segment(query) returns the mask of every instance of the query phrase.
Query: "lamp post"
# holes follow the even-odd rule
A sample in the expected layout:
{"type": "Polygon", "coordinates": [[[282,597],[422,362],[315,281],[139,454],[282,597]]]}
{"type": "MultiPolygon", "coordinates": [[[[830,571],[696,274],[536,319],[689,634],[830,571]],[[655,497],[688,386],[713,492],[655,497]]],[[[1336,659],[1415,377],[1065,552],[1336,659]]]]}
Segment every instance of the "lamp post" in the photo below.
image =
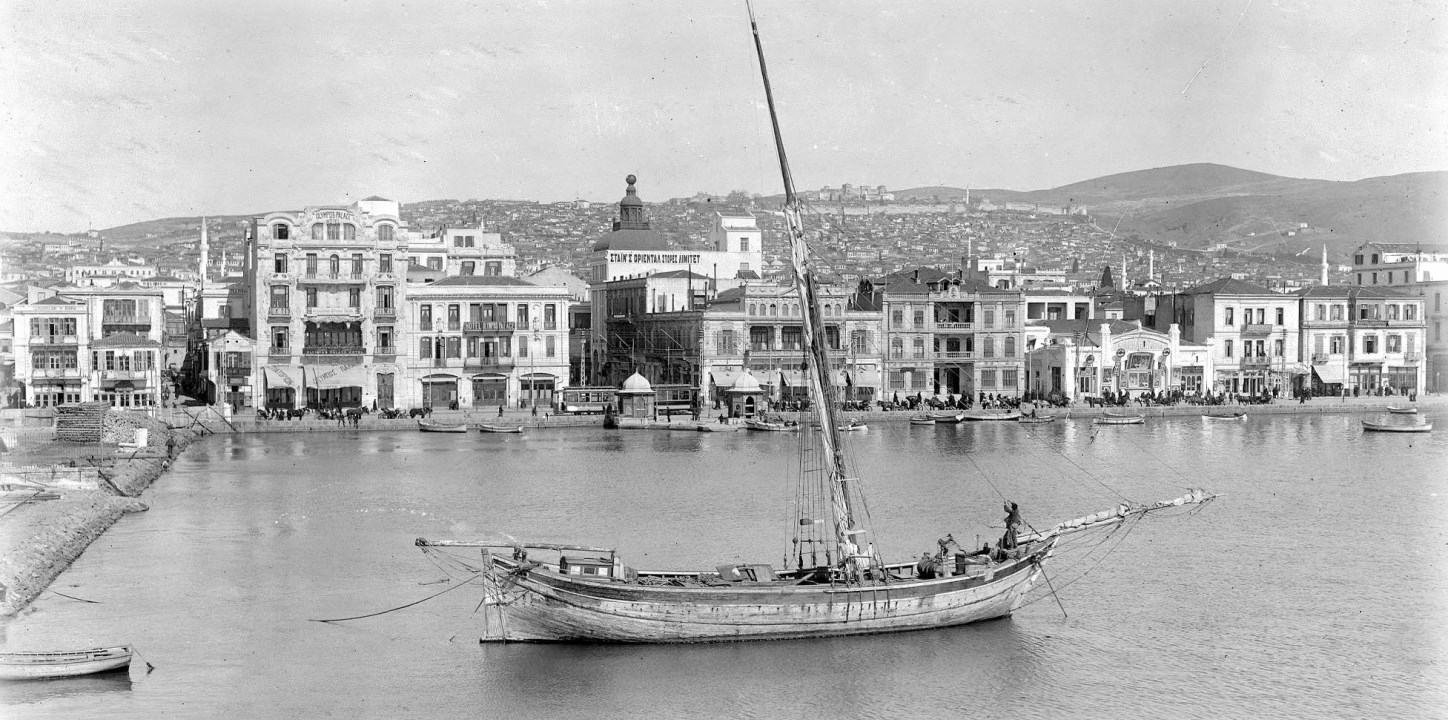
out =
{"type": "Polygon", "coordinates": [[[536,322],[533,325],[533,330],[531,338],[529,342],[530,346],[528,355],[530,362],[530,369],[528,378],[529,400],[529,408],[536,409],[535,385],[536,381],[535,375],[536,363],[537,342],[539,338],[536,322]]]}

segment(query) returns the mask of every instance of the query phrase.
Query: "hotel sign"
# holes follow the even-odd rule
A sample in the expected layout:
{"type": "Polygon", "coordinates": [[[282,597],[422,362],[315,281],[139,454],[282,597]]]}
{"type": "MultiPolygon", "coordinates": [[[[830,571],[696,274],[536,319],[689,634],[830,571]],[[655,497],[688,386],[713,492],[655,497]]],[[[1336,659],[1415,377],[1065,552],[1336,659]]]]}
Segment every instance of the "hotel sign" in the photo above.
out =
{"type": "Polygon", "coordinates": [[[702,255],[698,254],[674,253],[615,252],[614,252],[610,252],[607,259],[611,263],[648,263],[671,264],[702,264],[702,255]]]}

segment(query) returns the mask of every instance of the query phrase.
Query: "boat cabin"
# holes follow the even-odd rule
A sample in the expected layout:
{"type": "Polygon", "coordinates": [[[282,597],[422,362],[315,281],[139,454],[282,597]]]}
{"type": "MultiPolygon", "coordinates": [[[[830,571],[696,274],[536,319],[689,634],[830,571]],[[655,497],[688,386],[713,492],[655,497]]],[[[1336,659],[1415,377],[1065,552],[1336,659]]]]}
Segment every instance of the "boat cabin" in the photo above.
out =
{"type": "Polygon", "coordinates": [[[566,575],[586,575],[602,577],[619,577],[622,573],[615,574],[616,561],[605,558],[560,556],[558,566],[558,573],[566,575]]]}

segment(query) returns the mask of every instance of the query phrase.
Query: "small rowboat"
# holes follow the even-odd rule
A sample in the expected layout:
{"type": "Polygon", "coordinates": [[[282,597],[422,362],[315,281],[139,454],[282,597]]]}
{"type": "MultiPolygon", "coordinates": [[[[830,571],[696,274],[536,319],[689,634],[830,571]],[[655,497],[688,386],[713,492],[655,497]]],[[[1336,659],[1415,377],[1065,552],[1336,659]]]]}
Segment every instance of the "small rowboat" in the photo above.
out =
{"type": "Polygon", "coordinates": [[[962,422],[965,418],[965,413],[956,412],[954,413],[935,413],[928,416],[938,423],[946,423],[946,424],[962,422]]]}
{"type": "Polygon", "coordinates": [[[1241,420],[1245,418],[1247,413],[1244,411],[1237,411],[1229,413],[1206,413],[1201,416],[1205,420],[1241,420]]]}
{"type": "Polygon", "coordinates": [[[935,425],[937,421],[935,418],[927,416],[916,416],[910,418],[910,425],[931,426],[935,425]]]}
{"type": "Polygon", "coordinates": [[[1053,415],[1023,415],[1016,420],[1020,423],[1031,424],[1048,423],[1053,422],[1057,417],[1053,415]]]}
{"type": "Polygon", "coordinates": [[[73,651],[0,653],[0,679],[9,680],[42,679],[81,676],[128,668],[132,655],[132,649],[126,646],[73,651]]]}
{"type": "Polygon", "coordinates": [[[1424,422],[1415,424],[1380,422],[1361,420],[1364,431],[1406,433],[1421,433],[1430,432],[1434,425],[1430,422],[1424,422]]]}
{"type": "Polygon", "coordinates": [[[1121,425],[1144,424],[1144,417],[1140,415],[1122,414],[1114,414],[1108,411],[1107,413],[1100,417],[1095,418],[1094,423],[1104,425],[1121,425]]]}
{"type": "Polygon", "coordinates": [[[483,433],[523,433],[523,425],[511,426],[505,426],[485,424],[480,424],[477,429],[483,433]]]}
{"type": "Polygon", "coordinates": [[[841,432],[860,431],[868,431],[868,425],[863,422],[856,421],[846,425],[841,425],[836,428],[841,432]]]}
{"type": "Polygon", "coordinates": [[[466,433],[468,430],[466,423],[444,423],[427,420],[418,420],[418,429],[423,432],[460,433],[466,433]]]}
{"type": "Polygon", "coordinates": [[[1399,414],[1417,414],[1418,410],[1417,407],[1392,405],[1387,407],[1388,413],[1399,414]]]}
{"type": "Polygon", "coordinates": [[[783,422],[779,422],[759,420],[746,420],[745,427],[750,430],[769,432],[790,432],[798,430],[798,425],[787,424],[783,422]]]}
{"type": "Polygon", "coordinates": [[[981,411],[962,414],[962,418],[966,421],[1000,421],[1017,420],[1023,415],[1018,411],[981,411]]]}

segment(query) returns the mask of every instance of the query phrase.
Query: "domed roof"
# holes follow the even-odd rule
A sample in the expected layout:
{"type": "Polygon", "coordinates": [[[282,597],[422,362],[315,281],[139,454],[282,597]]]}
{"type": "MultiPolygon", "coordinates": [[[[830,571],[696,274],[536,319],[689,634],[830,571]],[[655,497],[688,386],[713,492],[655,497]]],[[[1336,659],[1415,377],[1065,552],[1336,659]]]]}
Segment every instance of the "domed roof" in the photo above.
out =
{"type": "Polygon", "coordinates": [[[635,186],[637,181],[636,176],[631,174],[626,177],[627,188],[625,197],[619,203],[620,207],[642,207],[643,203],[637,194],[635,186]]]}
{"type": "Polygon", "coordinates": [[[653,231],[647,217],[646,209],[635,188],[636,178],[633,174],[626,177],[627,186],[626,195],[619,203],[619,218],[613,225],[612,231],[601,238],[593,247],[593,251],[608,250],[660,251],[669,249],[668,241],[661,235],[653,231]]]}
{"type": "Polygon", "coordinates": [[[750,392],[752,393],[763,392],[759,382],[748,369],[735,381],[729,392],[742,393],[750,392]]]}
{"type": "Polygon", "coordinates": [[[635,373],[625,380],[621,389],[621,393],[634,394],[649,394],[653,393],[652,387],[648,380],[636,371],[635,373]]]}

